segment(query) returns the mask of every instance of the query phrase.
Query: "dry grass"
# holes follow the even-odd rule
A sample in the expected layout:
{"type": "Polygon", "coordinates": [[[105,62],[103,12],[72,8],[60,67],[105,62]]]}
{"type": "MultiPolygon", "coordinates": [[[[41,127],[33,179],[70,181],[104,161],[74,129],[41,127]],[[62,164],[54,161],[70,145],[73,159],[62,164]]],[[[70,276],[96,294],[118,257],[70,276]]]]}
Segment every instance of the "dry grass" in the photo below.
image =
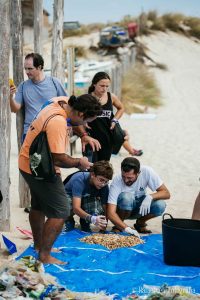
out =
{"type": "Polygon", "coordinates": [[[63,38],[66,38],[72,36],[81,36],[87,34],[91,33],[90,32],[90,31],[87,26],[81,26],[81,28],[74,30],[63,30],[63,38]]]}
{"type": "Polygon", "coordinates": [[[86,34],[91,34],[89,33],[99,31],[106,26],[104,25],[106,24],[98,23],[91,23],[93,24],[85,25],[80,25],[82,26],[78,29],[74,30],[64,30],[63,33],[63,38],[64,38],[72,36],[82,36],[86,34]]]}
{"type": "Polygon", "coordinates": [[[70,47],[76,49],[74,50],[75,52],[75,57],[78,58],[76,57],[82,58],[86,58],[88,54],[88,52],[86,48],[78,45],[72,44],[74,45],[68,45],[63,48],[63,56],[66,57],[68,47],[69,49],[70,47]]]}
{"type": "Polygon", "coordinates": [[[185,17],[183,16],[185,15],[180,14],[176,14],[168,13],[170,14],[166,14],[162,16],[162,18],[165,28],[175,32],[179,32],[180,30],[180,26],[181,22],[183,22],[185,17]]]}
{"type": "Polygon", "coordinates": [[[170,30],[175,32],[182,33],[186,34],[188,36],[192,36],[197,38],[200,39],[200,18],[194,17],[187,17],[180,13],[170,13],[159,16],[158,15],[156,11],[150,11],[146,14],[147,13],[142,13],[139,17],[140,30],[140,34],[144,34],[147,35],[152,33],[152,31],[157,31],[155,30],[163,31],[170,30]],[[188,26],[187,30],[186,26],[188,26]],[[184,28],[185,25],[185,30],[184,28]]]}
{"type": "Polygon", "coordinates": [[[189,17],[185,20],[185,24],[191,28],[190,33],[190,35],[195,37],[199,39],[200,39],[200,19],[198,18],[193,17],[189,17]]]}
{"type": "Polygon", "coordinates": [[[138,107],[139,104],[142,107],[157,107],[161,105],[160,96],[160,92],[157,86],[156,87],[156,82],[152,74],[146,66],[139,63],[137,63],[125,76],[123,79],[122,88],[122,100],[125,107],[125,111],[129,114],[136,112],[141,111],[138,107]]]}

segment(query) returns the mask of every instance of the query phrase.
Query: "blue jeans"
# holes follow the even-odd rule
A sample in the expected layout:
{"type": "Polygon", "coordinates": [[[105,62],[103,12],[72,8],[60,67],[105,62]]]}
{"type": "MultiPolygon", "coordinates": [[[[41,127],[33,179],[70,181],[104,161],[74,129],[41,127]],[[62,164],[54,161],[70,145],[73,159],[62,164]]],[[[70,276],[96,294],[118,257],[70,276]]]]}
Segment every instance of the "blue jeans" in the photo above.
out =
{"type": "MultiPolygon", "coordinates": [[[[130,212],[130,218],[135,219],[136,219],[142,216],[139,213],[139,211],[141,204],[145,197],[145,195],[144,195],[140,197],[139,198],[135,197],[133,193],[123,192],[119,195],[117,202],[117,209],[122,210],[128,212],[130,212]]],[[[164,200],[154,200],[156,201],[152,201],[150,209],[150,214],[154,215],[155,217],[160,216],[164,213],[166,206],[166,204],[164,200]]]]}

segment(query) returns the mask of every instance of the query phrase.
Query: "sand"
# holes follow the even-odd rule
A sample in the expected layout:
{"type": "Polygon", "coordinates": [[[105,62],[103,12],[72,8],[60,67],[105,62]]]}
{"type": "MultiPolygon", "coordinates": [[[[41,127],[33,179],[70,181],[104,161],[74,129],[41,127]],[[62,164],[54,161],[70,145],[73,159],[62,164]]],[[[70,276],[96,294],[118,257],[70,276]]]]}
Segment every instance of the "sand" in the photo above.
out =
{"type": "MultiPolygon", "coordinates": [[[[171,33],[158,33],[154,35],[142,38],[142,42],[146,44],[150,50],[148,53],[154,60],[167,66],[168,70],[166,71],[156,68],[151,68],[152,76],[155,76],[162,95],[162,101],[163,105],[157,110],[149,110],[149,112],[155,114],[155,119],[135,119],[128,115],[124,115],[121,121],[123,127],[128,129],[132,143],[137,148],[143,149],[144,155],[139,158],[142,164],[148,165],[154,168],[156,172],[160,175],[171,194],[171,199],[167,201],[167,207],[166,212],[172,214],[173,217],[191,218],[193,206],[196,197],[199,191],[200,142],[199,136],[200,126],[200,119],[199,115],[200,107],[200,90],[199,86],[200,78],[200,43],[194,41],[183,36],[171,33]]],[[[17,153],[15,119],[15,114],[12,114],[11,155],[10,175],[11,181],[10,195],[11,203],[11,231],[4,234],[9,238],[16,243],[19,253],[32,242],[14,228],[18,226],[24,229],[30,229],[28,218],[28,214],[24,212],[24,208],[19,208],[18,185],[17,153]]],[[[115,173],[120,172],[120,162],[128,155],[123,148],[119,155],[112,157],[111,161],[114,167],[115,173]]],[[[154,233],[161,233],[162,227],[161,217],[148,222],[149,226],[154,233]]],[[[3,243],[1,242],[1,257],[7,258],[3,243]]],[[[78,141],[76,156],[80,156],[80,144],[78,141]]],[[[63,177],[70,171],[63,170],[63,177]]],[[[128,221],[129,225],[133,223],[128,221]]]]}

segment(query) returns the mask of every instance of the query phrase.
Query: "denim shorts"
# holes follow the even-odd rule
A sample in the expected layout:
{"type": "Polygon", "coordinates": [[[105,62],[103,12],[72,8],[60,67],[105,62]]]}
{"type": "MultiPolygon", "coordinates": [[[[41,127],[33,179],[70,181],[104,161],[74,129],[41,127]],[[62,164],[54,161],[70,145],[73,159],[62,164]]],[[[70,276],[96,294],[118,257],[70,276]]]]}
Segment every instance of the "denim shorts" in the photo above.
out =
{"type": "MultiPolygon", "coordinates": [[[[117,208],[121,210],[127,211],[131,211],[131,217],[135,218],[140,216],[139,214],[139,210],[142,202],[146,196],[147,195],[144,195],[138,198],[133,195],[135,194],[124,192],[119,195],[117,203],[117,208]]],[[[158,216],[162,215],[165,210],[166,206],[166,204],[164,200],[154,200],[156,201],[152,201],[150,209],[150,214],[153,214],[154,216],[158,216]]]]}

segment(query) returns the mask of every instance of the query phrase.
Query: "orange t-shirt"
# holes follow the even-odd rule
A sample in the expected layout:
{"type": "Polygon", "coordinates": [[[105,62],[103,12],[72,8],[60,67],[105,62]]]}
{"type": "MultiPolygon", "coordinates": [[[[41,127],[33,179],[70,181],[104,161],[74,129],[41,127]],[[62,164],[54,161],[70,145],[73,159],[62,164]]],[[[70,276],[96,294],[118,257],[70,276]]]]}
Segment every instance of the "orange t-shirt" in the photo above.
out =
{"type": "MultiPolygon", "coordinates": [[[[67,124],[66,120],[67,116],[66,111],[55,101],[47,106],[38,114],[37,118],[33,121],[28,130],[26,137],[20,150],[19,157],[19,169],[27,173],[32,174],[29,165],[29,150],[30,146],[35,138],[41,131],[45,122],[50,115],[56,114],[60,114],[51,118],[48,122],[44,130],[47,134],[47,137],[51,153],[55,153],[62,154],[66,152],[66,148],[69,141],[67,129],[67,124]]],[[[60,169],[55,166],[57,173],[60,173],[60,169]]]]}

